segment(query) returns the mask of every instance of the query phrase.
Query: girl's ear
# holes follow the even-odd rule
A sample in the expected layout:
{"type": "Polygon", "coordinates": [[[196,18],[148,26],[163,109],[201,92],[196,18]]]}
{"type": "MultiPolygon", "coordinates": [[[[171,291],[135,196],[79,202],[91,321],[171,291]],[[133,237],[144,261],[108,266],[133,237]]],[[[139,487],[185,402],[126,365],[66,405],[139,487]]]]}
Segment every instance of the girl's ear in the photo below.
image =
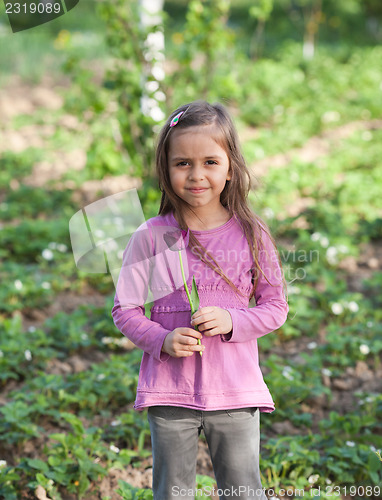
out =
{"type": "Polygon", "coordinates": [[[232,176],[232,173],[230,169],[227,174],[226,180],[231,180],[232,176]]]}

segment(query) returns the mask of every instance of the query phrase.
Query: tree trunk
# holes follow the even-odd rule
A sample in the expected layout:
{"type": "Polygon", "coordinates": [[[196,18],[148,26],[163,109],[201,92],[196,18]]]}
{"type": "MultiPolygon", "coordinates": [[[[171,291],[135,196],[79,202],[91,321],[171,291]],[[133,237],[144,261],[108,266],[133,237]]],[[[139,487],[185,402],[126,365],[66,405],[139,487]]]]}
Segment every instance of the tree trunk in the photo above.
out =
{"type": "Polygon", "coordinates": [[[313,3],[308,14],[307,12],[307,8],[304,14],[304,19],[308,19],[305,22],[305,27],[303,47],[303,58],[309,60],[313,59],[315,51],[315,47],[316,37],[319,28],[319,24],[321,20],[322,10],[322,0],[313,0],[313,3]]]}
{"type": "MultiPolygon", "coordinates": [[[[164,100],[164,96],[160,90],[160,85],[165,75],[163,65],[165,57],[164,52],[165,43],[163,30],[158,30],[150,33],[146,40],[145,46],[146,46],[145,58],[146,62],[142,76],[142,85],[143,95],[141,99],[141,108],[143,113],[150,116],[156,121],[160,121],[164,119],[164,115],[158,103],[164,100]]],[[[148,28],[161,25],[162,21],[161,14],[164,4],[164,0],[139,0],[140,4],[140,18],[143,27],[148,28]]]]}

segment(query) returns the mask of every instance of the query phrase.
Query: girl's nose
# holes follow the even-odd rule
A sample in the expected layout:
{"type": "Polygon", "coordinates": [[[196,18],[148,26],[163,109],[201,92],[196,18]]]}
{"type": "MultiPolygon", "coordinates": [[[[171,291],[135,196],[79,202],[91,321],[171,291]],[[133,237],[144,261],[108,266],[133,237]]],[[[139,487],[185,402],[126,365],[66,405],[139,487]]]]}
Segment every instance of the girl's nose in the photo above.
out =
{"type": "Polygon", "coordinates": [[[189,177],[190,180],[199,180],[204,178],[203,168],[198,166],[192,166],[194,167],[190,170],[189,177]]]}

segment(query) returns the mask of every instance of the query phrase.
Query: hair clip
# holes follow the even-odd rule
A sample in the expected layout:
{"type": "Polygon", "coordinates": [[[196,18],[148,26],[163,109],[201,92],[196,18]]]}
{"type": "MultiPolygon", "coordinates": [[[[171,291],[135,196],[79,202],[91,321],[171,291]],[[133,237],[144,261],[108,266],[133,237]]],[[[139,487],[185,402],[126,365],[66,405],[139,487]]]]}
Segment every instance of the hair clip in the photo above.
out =
{"type": "Polygon", "coordinates": [[[180,118],[184,112],[185,111],[182,111],[176,115],[171,121],[170,123],[170,127],[174,127],[178,123],[180,118]]]}

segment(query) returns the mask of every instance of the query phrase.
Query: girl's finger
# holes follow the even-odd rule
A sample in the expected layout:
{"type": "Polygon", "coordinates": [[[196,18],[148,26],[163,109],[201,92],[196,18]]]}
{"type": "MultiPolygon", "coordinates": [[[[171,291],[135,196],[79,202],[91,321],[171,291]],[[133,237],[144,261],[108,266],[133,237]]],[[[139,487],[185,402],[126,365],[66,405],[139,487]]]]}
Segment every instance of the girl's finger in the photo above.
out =
{"type": "Polygon", "coordinates": [[[194,315],[191,319],[191,323],[194,324],[201,322],[205,323],[207,321],[217,321],[218,318],[215,312],[216,311],[211,310],[213,311],[206,312],[195,318],[194,315]]]}
{"type": "Polygon", "coordinates": [[[209,330],[213,328],[218,326],[218,325],[215,319],[211,319],[211,320],[206,321],[198,325],[199,330],[206,331],[204,330],[209,330]]]}
{"type": "Polygon", "coordinates": [[[200,332],[196,330],[189,328],[187,328],[187,330],[183,335],[183,336],[188,337],[190,337],[198,339],[202,338],[202,336],[200,332]]]}
{"type": "Polygon", "coordinates": [[[204,351],[204,348],[206,347],[197,345],[195,346],[190,346],[190,349],[188,350],[182,350],[176,351],[178,357],[187,357],[191,356],[196,352],[200,351],[204,351]]]}
{"type": "Polygon", "coordinates": [[[173,357],[179,358],[192,356],[194,353],[191,351],[175,351],[175,356],[173,357]]]}
{"type": "Polygon", "coordinates": [[[207,337],[209,337],[217,335],[221,333],[219,329],[219,328],[216,327],[211,329],[203,331],[203,334],[207,337]]]}
{"type": "Polygon", "coordinates": [[[190,350],[193,352],[203,351],[205,348],[206,347],[201,344],[197,344],[197,345],[190,346],[190,350]]]}
{"type": "Polygon", "coordinates": [[[194,325],[199,325],[203,323],[207,320],[208,320],[208,316],[207,316],[204,314],[198,317],[191,319],[191,324],[194,325]]]}
{"type": "Polygon", "coordinates": [[[183,337],[182,341],[180,343],[184,345],[197,345],[197,339],[194,337],[186,336],[188,337],[183,337]]]}
{"type": "Polygon", "coordinates": [[[198,352],[203,352],[205,348],[205,346],[201,345],[197,345],[195,346],[191,346],[193,347],[189,350],[187,351],[183,351],[188,353],[188,355],[191,355],[198,352]]]}

